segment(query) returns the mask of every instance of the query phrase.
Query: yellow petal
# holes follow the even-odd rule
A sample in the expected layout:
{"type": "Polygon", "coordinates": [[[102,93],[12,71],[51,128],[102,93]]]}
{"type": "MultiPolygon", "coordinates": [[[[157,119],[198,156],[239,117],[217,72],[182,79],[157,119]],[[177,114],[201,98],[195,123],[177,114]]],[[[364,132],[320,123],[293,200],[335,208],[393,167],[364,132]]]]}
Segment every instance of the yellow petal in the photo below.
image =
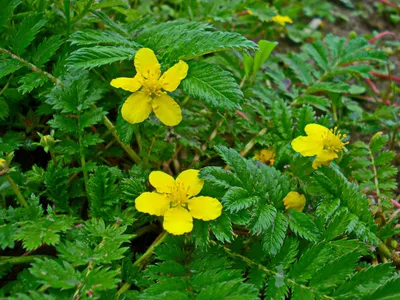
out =
{"type": "Polygon", "coordinates": [[[126,100],[122,107],[121,112],[123,119],[132,124],[143,122],[150,114],[152,110],[151,101],[152,99],[144,92],[140,91],[134,93],[130,96],[126,100]]]}
{"type": "Polygon", "coordinates": [[[319,153],[318,154],[316,158],[313,162],[312,166],[314,169],[318,169],[321,165],[329,165],[331,161],[338,157],[337,153],[333,151],[324,150],[319,153]]]}
{"type": "Polygon", "coordinates": [[[170,202],[164,195],[156,193],[157,192],[145,192],[135,199],[135,205],[136,209],[140,212],[158,216],[163,216],[165,213],[170,207],[170,202]]]}
{"type": "Polygon", "coordinates": [[[199,197],[194,197],[188,201],[188,208],[193,218],[200,219],[205,221],[214,220],[220,216],[222,212],[222,204],[216,199],[211,197],[201,196],[199,197]]]}
{"type": "Polygon", "coordinates": [[[180,123],[182,119],[182,112],[180,107],[169,95],[165,94],[161,94],[161,96],[154,98],[152,102],[152,105],[154,112],[159,120],[164,124],[168,126],[174,126],[180,123]]]}
{"type": "Polygon", "coordinates": [[[191,232],[193,228],[193,220],[191,214],[185,209],[180,206],[171,208],[165,212],[163,226],[166,231],[174,235],[181,235],[185,233],[191,232]]]}
{"type": "Polygon", "coordinates": [[[170,193],[172,189],[175,185],[175,181],[173,177],[161,171],[154,171],[150,173],[149,178],[150,184],[155,188],[156,188],[157,192],[162,193],[170,193]]]}
{"type": "Polygon", "coordinates": [[[321,125],[312,123],[313,124],[308,124],[304,129],[307,135],[310,136],[314,136],[320,138],[321,138],[325,137],[327,133],[329,133],[330,130],[327,128],[321,125]]]}
{"type": "Polygon", "coordinates": [[[314,156],[316,155],[323,150],[323,148],[322,139],[317,139],[314,137],[304,136],[300,136],[296,138],[291,142],[291,145],[293,149],[293,150],[300,153],[304,156],[314,156]]]}
{"type": "Polygon", "coordinates": [[[283,200],[284,204],[286,209],[294,209],[300,212],[304,209],[306,201],[306,199],[304,195],[300,194],[297,192],[292,191],[287,194],[287,195],[283,200]]]}
{"type": "Polygon", "coordinates": [[[179,62],[169,69],[164,73],[163,74],[160,79],[160,84],[163,89],[170,92],[174,91],[179,85],[182,79],[184,79],[187,75],[188,70],[188,66],[186,62],[180,60],[179,62]]]}
{"type": "Polygon", "coordinates": [[[146,48],[140,48],[136,53],[134,60],[134,64],[137,72],[147,79],[157,79],[159,78],[161,74],[160,65],[152,49],[146,48]]]}
{"type": "Polygon", "coordinates": [[[139,74],[138,74],[133,78],[122,77],[114,79],[113,79],[110,84],[112,86],[116,88],[121,88],[127,91],[134,92],[135,92],[140,89],[141,85],[142,86],[141,82],[142,76],[139,74]]]}
{"type": "Polygon", "coordinates": [[[189,169],[188,169],[179,174],[179,175],[176,180],[177,185],[183,185],[186,190],[187,188],[187,193],[188,197],[191,197],[196,195],[199,194],[202,189],[204,185],[204,180],[200,178],[199,177],[199,170],[189,169]]]}

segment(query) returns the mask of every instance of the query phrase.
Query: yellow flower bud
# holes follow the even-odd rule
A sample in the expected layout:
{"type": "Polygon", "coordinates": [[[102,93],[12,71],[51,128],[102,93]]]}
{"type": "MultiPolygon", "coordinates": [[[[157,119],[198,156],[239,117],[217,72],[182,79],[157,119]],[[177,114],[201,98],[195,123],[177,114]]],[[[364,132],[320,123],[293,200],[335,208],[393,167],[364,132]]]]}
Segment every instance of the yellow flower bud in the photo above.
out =
{"type": "Polygon", "coordinates": [[[290,191],[283,200],[285,207],[288,211],[288,209],[292,209],[296,210],[300,212],[304,209],[306,201],[306,199],[304,195],[298,193],[298,192],[290,191]]]}
{"type": "Polygon", "coordinates": [[[275,161],[275,149],[271,147],[267,148],[269,149],[263,149],[259,152],[255,153],[255,159],[263,163],[268,165],[273,166],[275,161]]]}
{"type": "Polygon", "coordinates": [[[0,171],[5,169],[7,166],[7,161],[5,159],[1,158],[0,159],[0,171]]]}

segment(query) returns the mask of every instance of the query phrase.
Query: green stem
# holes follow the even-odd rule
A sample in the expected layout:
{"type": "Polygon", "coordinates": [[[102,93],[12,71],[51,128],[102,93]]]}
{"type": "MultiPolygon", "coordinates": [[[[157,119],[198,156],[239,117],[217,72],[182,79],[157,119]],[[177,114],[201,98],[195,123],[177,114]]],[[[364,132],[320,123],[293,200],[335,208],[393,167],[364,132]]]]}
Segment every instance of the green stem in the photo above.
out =
{"type": "Polygon", "coordinates": [[[21,264],[28,264],[32,263],[35,259],[46,258],[51,258],[51,256],[45,255],[32,255],[30,256],[0,256],[0,266],[6,264],[16,265],[21,264]]]}
{"type": "Polygon", "coordinates": [[[123,143],[120,139],[116,131],[116,129],[115,127],[110,120],[106,117],[104,117],[104,123],[107,128],[112,132],[112,134],[117,141],[126,152],[129,156],[135,163],[140,164],[142,161],[140,157],[138,155],[130,146],[130,145],[123,143]]]}
{"type": "MultiPolygon", "coordinates": [[[[140,270],[143,266],[143,262],[147,260],[153,253],[156,247],[160,245],[165,239],[168,235],[169,234],[165,231],[161,233],[147,250],[147,251],[134,262],[133,265],[139,267],[140,270]]],[[[117,300],[120,296],[122,294],[130,288],[131,284],[126,282],[118,291],[116,297],[117,300]]]]}
{"type": "Polygon", "coordinates": [[[247,143],[243,151],[239,153],[241,154],[240,155],[244,157],[254,146],[257,138],[262,135],[263,135],[267,132],[267,128],[265,128],[261,130],[256,136],[251,139],[249,143],[247,143]]]}
{"type": "Polygon", "coordinates": [[[40,73],[48,78],[55,84],[61,84],[61,82],[60,80],[49,73],[39,68],[20,57],[9,51],[3,48],[0,48],[0,52],[1,52],[5,53],[9,55],[14,59],[18,60],[19,61],[25,65],[34,72],[40,73]]]}
{"type": "Polygon", "coordinates": [[[378,177],[377,170],[375,164],[375,162],[373,154],[369,146],[368,148],[369,154],[373,171],[374,179],[374,183],[375,185],[378,202],[379,206],[381,201],[378,177]]]}
{"type": "Polygon", "coordinates": [[[86,194],[87,196],[88,186],[88,173],[87,173],[85,157],[83,152],[82,137],[82,131],[80,121],[80,114],[78,114],[78,136],[79,148],[81,165],[83,173],[84,179],[85,188],[86,194]]]}
{"type": "Polygon", "coordinates": [[[28,208],[29,206],[25,199],[24,198],[18,187],[11,177],[8,175],[6,175],[6,179],[7,179],[10,185],[10,186],[16,195],[19,202],[23,207],[28,208]]]}

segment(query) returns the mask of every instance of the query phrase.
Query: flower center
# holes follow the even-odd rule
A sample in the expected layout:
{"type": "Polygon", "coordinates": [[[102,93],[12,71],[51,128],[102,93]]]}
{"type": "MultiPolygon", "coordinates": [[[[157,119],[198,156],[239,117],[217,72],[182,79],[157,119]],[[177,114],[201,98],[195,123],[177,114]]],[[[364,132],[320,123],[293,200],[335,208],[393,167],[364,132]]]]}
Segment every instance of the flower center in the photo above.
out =
{"type": "Polygon", "coordinates": [[[343,140],[346,138],[346,134],[341,134],[337,127],[326,132],[326,134],[322,136],[323,140],[324,148],[324,150],[327,150],[331,152],[338,152],[342,150],[348,142],[344,143],[343,144],[343,140]]]}
{"type": "Polygon", "coordinates": [[[139,80],[142,86],[142,91],[146,92],[150,97],[157,97],[161,95],[162,93],[161,85],[159,81],[159,75],[154,72],[149,71],[148,76],[147,78],[143,77],[139,80]]]}
{"type": "Polygon", "coordinates": [[[175,186],[171,187],[171,191],[172,192],[168,193],[168,197],[170,200],[172,208],[173,207],[182,206],[186,206],[187,203],[189,199],[188,194],[189,189],[190,187],[186,185],[181,182],[175,182],[175,186]]]}

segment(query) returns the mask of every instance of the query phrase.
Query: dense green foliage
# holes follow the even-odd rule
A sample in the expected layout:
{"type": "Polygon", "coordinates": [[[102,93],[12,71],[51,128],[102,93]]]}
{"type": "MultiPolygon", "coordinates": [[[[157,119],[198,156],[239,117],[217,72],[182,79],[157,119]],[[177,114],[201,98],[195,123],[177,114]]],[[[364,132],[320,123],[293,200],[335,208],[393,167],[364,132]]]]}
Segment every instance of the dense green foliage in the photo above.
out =
{"type": "Polygon", "coordinates": [[[398,175],[400,138],[399,79],[395,73],[400,43],[372,37],[379,32],[341,36],[311,27],[311,20],[321,20],[331,26],[345,15],[330,13],[338,7],[360,13],[368,7],[398,23],[400,7],[377,4],[372,8],[349,0],[335,2],[306,0],[246,1],[140,1],[0,0],[0,298],[15,299],[307,299],[400,299],[399,211],[398,175]],[[129,93],[109,86],[113,78],[134,76],[133,59],[140,48],[154,49],[163,72],[182,59],[189,65],[189,72],[172,96],[183,110],[183,121],[175,127],[166,127],[153,115],[140,124],[129,124],[121,116],[121,107],[129,93]],[[199,195],[217,198],[223,205],[222,213],[216,220],[206,221],[195,219],[193,231],[181,236],[167,235],[162,226],[162,218],[142,213],[135,209],[135,200],[141,193],[153,190],[148,183],[150,171],[161,170],[174,176],[188,169],[198,169],[205,184],[199,195]],[[290,145],[295,138],[306,135],[305,126],[314,123],[330,128],[338,127],[347,137],[348,143],[337,159],[317,169],[312,168],[313,158],[296,153],[290,145]],[[287,209],[283,200],[292,190],[305,195],[306,203],[304,210],[287,209]],[[274,158],[265,163],[254,158],[262,148],[274,152],[274,158]],[[289,17],[294,23],[285,25],[276,21],[277,15],[289,17]]]}

